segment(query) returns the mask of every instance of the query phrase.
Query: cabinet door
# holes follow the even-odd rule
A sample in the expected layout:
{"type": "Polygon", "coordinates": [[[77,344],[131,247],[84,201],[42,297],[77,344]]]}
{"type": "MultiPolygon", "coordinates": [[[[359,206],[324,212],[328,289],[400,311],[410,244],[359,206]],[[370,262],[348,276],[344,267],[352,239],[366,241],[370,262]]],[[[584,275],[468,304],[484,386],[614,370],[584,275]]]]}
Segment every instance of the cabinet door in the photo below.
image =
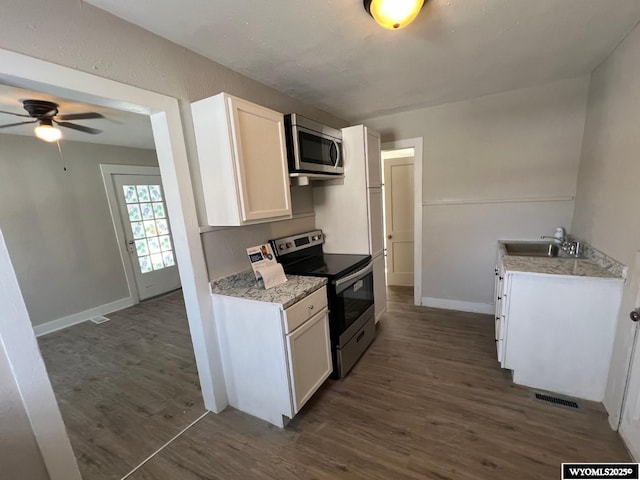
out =
{"type": "Polygon", "coordinates": [[[382,252],[384,247],[383,207],[382,193],[382,189],[379,188],[375,189],[368,189],[369,232],[370,254],[374,257],[382,252]]]}
{"type": "Polygon", "coordinates": [[[386,289],[385,266],[385,258],[382,254],[373,259],[374,298],[375,306],[375,317],[376,323],[379,322],[381,315],[386,311],[386,289]]]}
{"type": "Polygon", "coordinates": [[[495,339],[498,340],[499,336],[499,327],[502,310],[502,293],[503,277],[498,265],[495,270],[495,285],[494,289],[495,307],[495,339]]]}
{"type": "Polygon", "coordinates": [[[329,376],[333,369],[330,343],[328,313],[326,309],[317,314],[304,324],[286,337],[288,353],[289,369],[294,414],[296,414],[313,394],[329,376]]]}
{"type": "Polygon", "coordinates": [[[283,115],[274,111],[234,97],[228,97],[228,106],[231,118],[233,146],[235,155],[235,164],[238,181],[242,220],[246,222],[264,219],[291,216],[291,203],[283,115]]]}
{"type": "Polygon", "coordinates": [[[367,161],[366,165],[367,171],[367,186],[370,188],[377,188],[382,186],[381,157],[380,135],[376,132],[366,127],[366,141],[367,161]]]}

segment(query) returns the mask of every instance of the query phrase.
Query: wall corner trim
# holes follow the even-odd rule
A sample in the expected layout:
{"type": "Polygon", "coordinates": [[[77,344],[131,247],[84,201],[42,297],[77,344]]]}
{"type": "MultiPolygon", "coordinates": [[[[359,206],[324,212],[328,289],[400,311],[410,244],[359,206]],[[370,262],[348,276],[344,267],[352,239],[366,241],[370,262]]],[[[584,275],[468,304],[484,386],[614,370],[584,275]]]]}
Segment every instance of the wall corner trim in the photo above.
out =
{"type": "Polygon", "coordinates": [[[495,306],[492,304],[454,300],[440,298],[426,297],[422,297],[421,302],[421,306],[450,310],[454,310],[466,312],[486,314],[493,314],[495,310],[495,306]]]}
{"type": "Polygon", "coordinates": [[[97,315],[105,315],[134,305],[138,302],[132,297],[127,297],[112,302],[64,317],[35,326],[34,330],[36,337],[38,337],[64,329],[77,324],[82,323],[97,315]]]}

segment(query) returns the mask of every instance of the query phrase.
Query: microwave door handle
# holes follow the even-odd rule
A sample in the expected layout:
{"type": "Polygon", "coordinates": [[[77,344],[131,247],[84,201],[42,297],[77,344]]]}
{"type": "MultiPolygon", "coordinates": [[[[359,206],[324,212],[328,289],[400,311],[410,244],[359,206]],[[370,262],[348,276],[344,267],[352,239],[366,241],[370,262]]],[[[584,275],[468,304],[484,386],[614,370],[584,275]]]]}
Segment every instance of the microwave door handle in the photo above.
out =
{"type": "Polygon", "coordinates": [[[367,266],[360,270],[352,274],[340,279],[335,282],[336,291],[338,293],[346,289],[346,285],[344,288],[339,288],[342,286],[352,281],[364,276],[369,273],[373,270],[373,264],[371,261],[367,266]]]}
{"type": "Polygon", "coordinates": [[[333,142],[336,149],[337,155],[335,164],[334,165],[334,170],[337,170],[338,166],[339,167],[341,160],[341,150],[338,143],[339,142],[333,142]]]}

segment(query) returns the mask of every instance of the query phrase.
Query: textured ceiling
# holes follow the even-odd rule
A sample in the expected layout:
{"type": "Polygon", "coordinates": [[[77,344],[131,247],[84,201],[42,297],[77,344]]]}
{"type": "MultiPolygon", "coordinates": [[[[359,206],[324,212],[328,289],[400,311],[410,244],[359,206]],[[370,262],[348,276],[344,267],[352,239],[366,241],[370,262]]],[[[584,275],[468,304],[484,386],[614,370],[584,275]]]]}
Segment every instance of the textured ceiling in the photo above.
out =
{"type": "MultiPolygon", "coordinates": [[[[60,128],[64,140],[152,149],[154,148],[154,141],[149,117],[120,110],[111,109],[95,105],[82,104],[43,93],[16,87],[0,84],[0,110],[22,114],[28,114],[23,108],[21,100],[28,99],[46,100],[59,104],[59,114],[80,113],[94,111],[103,114],[105,119],[76,120],[71,122],[82,125],[103,130],[101,134],[92,135],[65,128],[60,128]]],[[[29,124],[1,129],[0,134],[9,134],[33,136],[35,124],[29,124]]],[[[30,120],[31,119],[0,113],[0,125],[30,120]]]]}
{"type": "Polygon", "coordinates": [[[398,32],[381,29],[364,11],[361,0],[302,1],[298,0],[207,0],[138,0],[134,2],[118,0],[84,0],[92,4],[307,103],[349,120],[362,119],[387,113],[455,101],[589,73],[608,55],[640,19],[640,0],[429,0],[415,23],[398,32]]]}

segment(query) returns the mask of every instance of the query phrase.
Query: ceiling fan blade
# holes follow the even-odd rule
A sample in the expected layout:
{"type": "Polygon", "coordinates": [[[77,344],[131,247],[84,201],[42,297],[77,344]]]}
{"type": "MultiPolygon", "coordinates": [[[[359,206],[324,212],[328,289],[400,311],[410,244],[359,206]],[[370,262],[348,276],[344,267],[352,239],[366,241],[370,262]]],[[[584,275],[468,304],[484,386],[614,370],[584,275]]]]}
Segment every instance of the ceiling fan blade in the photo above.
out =
{"type": "Polygon", "coordinates": [[[56,118],[60,120],[73,120],[90,119],[105,118],[102,114],[95,112],[86,112],[84,113],[69,114],[63,115],[58,115],[56,118]]]}
{"type": "Polygon", "coordinates": [[[34,121],[28,121],[15,123],[3,125],[0,125],[0,128],[4,128],[11,127],[15,126],[28,124],[32,124],[37,122],[37,120],[32,120],[34,121]]]}
{"type": "Polygon", "coordinates": [[[20,114],[12,112],[6,111],[1,111],[0,109],[0,113],[8,114],[10,115],[22,117],[31,118],[31,116],[30,115],[20,114]]]}
{"type": "Polygon", "coordinates": [[[60,126],[91,134],[97,134],[102,133],[102,130],[97,129],[84,126],[72,123],[66,122],[59,122],[55,120],[54,121],[55,123],[60,126]]]}

